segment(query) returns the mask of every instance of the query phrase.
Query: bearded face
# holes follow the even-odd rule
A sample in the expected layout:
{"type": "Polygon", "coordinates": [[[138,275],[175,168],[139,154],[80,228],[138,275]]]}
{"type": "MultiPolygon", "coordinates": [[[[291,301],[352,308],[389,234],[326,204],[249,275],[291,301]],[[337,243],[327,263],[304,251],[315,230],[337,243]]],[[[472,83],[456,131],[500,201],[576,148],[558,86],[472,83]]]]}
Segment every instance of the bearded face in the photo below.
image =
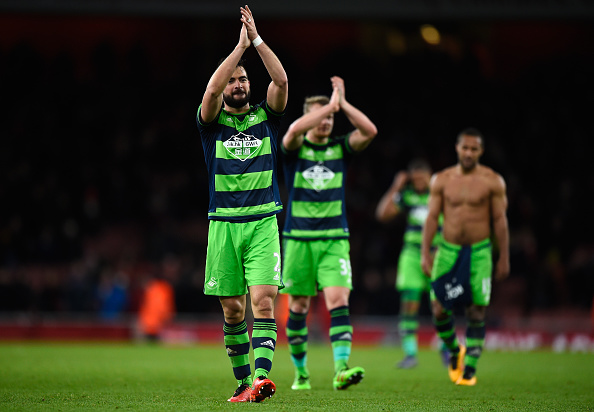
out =
{"type": "Polygon", "coordinates": [[[239,109],[243,107],[249,103],[251,95],[251,90],[247,89],[247,90],[241,88],[233,90],[230,94],[223,92],[223,100],[226,105],[234,108],[239,109]]]}
{"type": "Polygon", "coordinates": [[[241,66],[237,66],[228,82],[228,83],[223,91],[223,101],[227,107],[235,109],[241,109],[249,105],[251,94],[250,84],[245,69],[241,66]]]}

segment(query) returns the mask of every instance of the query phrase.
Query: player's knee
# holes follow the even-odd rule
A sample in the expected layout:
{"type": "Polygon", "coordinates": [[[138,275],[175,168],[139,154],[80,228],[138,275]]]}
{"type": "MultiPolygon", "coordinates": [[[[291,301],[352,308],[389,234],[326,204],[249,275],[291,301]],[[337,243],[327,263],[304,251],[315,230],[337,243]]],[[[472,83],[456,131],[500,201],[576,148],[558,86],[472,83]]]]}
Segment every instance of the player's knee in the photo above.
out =
{"type": "Polygon", "coordinates": [[[256,300],[252,300],[252,310],[255,317],[260,318],[270,318],[274,317],[273,315],[274,311],[273,298],[267,296],[265,297],[261,297],[256,300]]]}
{"type": "Polygon", "coordinates": [[[245,318],[245,310],[242,310],[238,308],[228,308],[228,307],[223,309],[225,320],[228,323],[232,324],[236,324],[244,320],[245,318]]]}
{"type": "Polygon", "coordinates": [[[431,305],[432,313],[435,319],[439,320],[443,320],[448,317],[448,314],[438,300],[432,300],[431,305]]]}
{"type": "Polygon", "coordinates": [[[242,321],[245,317],[245,305],[241,299],[237,298],[225,298],[221,299],[221,303],[223,310],[224,315],[226,322],[231,323],[238,323],[242,321]]]}
{"type": "Polygon", "coordinates": [[[401,313],[404,315],[409,315],[409,316],[417,314],[419,310],[419,302],[413,301],[402,301],[401,306],[401,313]]]}
{"type": "Polygon", "coordinates": [[[484,321],[486,314],[486,307],[484,306],[480,306],[472,305],[467,308],[466,313],[467,320],[471,322],[480,322],[484,321]]]}
{"type": "Polygon", "coordinates": [[[310,300],[305,296],[292,297],[291,295],[290,299],[290,303],[289,306],[291,311],[295,313],[302,314],[308,313],[310,305],[310,300]]]}

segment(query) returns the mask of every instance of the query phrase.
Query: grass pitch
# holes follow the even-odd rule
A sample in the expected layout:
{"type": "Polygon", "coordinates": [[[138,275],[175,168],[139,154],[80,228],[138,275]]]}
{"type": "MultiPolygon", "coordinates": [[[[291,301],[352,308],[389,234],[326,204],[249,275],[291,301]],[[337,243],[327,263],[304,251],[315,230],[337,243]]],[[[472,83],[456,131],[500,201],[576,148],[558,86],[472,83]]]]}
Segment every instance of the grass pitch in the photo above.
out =
{"type": "Polygon", "coordinates": [[[279,344],[270,378],[277,384],[276,396],[259,404],[231,404],[226,401],[237,386],[223,345],[202,345],[179,347],[115,344],[2,343],[0,347],[0,411],[57,410],[61,411],[100,410],[167,411],[226,410],[323,411],[508,411],[594,411],[594,354],[559,354],[548,352],[484,352],[478,367],[478,384],[474,387],[458,387],[450,382],[436,352],[429,350],[421,350],[418,367],[412,370],[398,370],[393,366],[403,354],[397,347],[354,347],[350,365],[365,367],[366,373],[363,382],[344,391],[333,391],[332,386],[332,361],[330,345],[310,345],[308,360],[313,387],[311,391],[291,391],[293,371],[286,345],[279,344]]]}

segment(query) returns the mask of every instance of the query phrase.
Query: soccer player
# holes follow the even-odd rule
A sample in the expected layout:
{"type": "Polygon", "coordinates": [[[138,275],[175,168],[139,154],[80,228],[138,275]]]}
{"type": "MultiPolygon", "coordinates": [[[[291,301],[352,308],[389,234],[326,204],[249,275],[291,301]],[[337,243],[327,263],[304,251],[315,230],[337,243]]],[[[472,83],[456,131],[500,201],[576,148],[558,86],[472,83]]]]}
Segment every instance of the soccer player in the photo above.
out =
{"type": "Polygon", "coordinates": [[[428,216],[423,230],[422,245],[422,266],[425,273],[430,274],[432,281],[432,310],[437,333],[449,349],[451,355],[448,370],[450,379],[458,385],[472,386],[476,384],[476,366],[484,345],[486,309],[490,301],[492,271],[493,267],[491,237],[493,233],[500,253],[493,273],[498,281],[504,279],[509,275],[509,232],[506,214],[507,206],[506,186],[503,178],[490,168],[480,164],[479,160],[484,151],[484,138],[477,129],[467,128],[458,135],[456,146],[458,163],[434,175],[431,180],[428,216]],[[464,306],[467,323],[466,336],[466,347],[460,345],[457,339],[452,309],[457,306],[464,306]],[[444,216],[442,233],[443,241],[439,246],[434,261],[431,252],[432,241],[438,229],[439,217],[442,212],[444,216]]]}
{"type": "Polygon", "coordinates": [[[218,67],[208,82],[197,116],[197,123],[203,145],[209,180],[209,225],[204,294],[218,296],[224,313],[224,341],[238,386],[230,402],[259,402],[275,394],[275,384],[268,378],[276,345],[277,329],[273,311],[274,301],[282,284],[280,269],[280,244],[276,214],[282,209],[276,177],[276,164],[279,124],[287,103],[288,89],[287,75],[278,58],[258,34],[251,10],[246,6],[240,8],[242,25],[238,44],[218,67]],[[268,87],[266,99],[257,105],[250,105],[251,85],[241,57],[251,45],[255,47],[272,80],[268,87]],[[250,341],[245,320],[248,289],[254,318],[251,342],[254,350],[255,370],[253,381],[249,362],[250,341]]]}
{"type": "MultiPolygon", "coordinates": [[[[380,200],[376,209],[376,218],[384,224],[402,214],[406,215],[407,222],[403,244],[398,262],[396,288],[400,294],[400,310],[399,331],[405,357],[397,364],[397,368],[408,369],[416,367],[418,363],[417,355],[418,351],[418,333],[419,323],[418,314],[423,293],[430,291],[430,280],[424,273],[421,266],[421,244],[422,230],[427,214],[427,208],[429,193],[429,185],[432,171],[428,163],[422,159],[413,159],[406,170],[397,173],[390,187],[380,200]]],[[[441,353],[442,360],[447,366],[448,358],[447,348],[442,346],[441,353]]],[[[441,234],[438,230],[431,246],[435,247],[441,239],[441,234]]]]}
{"type": "Polygon", "coordinates": [[[360,367],[349,368],[348,362],[351,351],[353,329],[351,325],[349,311],[349,297],[352,286],[349,234],[345,210],[345,184],[348,162],[353,154],[366,148],[377,134],[376,127],[367,116],[346,100],[344,80],[334,75],[331,79],[333,91],[331,97],[317,96],[305,98],[304,115],[291,124],[282,141],[282,149],[285,155],[284,167],[289,199],[283,235],[283,277],[286,287],[281,293],[289,294],[289,316],[286,327],[291,357],[295,367],[296,374],[292,390],[311,389],[309,372],[307,366],[307,349],[308,331],[306,320],[312,296],[316,296],[319,290],[323,290],[326,307],[330,314],[329,334],[333,353],[335,373],[332,386],[336,389],[344,389],[359,382],[364,377],[364,369],[360,367]],[[344,136],[331,138],[334,121],[334,113],[342,111],[355,129],[344,136]]]}

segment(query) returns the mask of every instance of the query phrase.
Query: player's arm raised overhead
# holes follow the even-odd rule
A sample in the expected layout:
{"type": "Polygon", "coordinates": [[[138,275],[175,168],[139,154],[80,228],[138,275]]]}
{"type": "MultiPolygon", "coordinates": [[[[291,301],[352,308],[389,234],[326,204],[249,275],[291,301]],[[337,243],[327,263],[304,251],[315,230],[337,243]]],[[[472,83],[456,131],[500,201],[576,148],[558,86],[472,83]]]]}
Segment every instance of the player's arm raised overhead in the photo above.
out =
{"type": "Polygon", "coordinates": [[[495,269],[495,276],[496,280],[500,280],[504,279],[508,276],[510,271],[509,252],[509,237],[508,222],[506,214],[507,206],[506,185],[504,180],[500,175],[496,174],[494,178],[494,187],[491,199],[491,208],[494,234],[498,245],[499,253],[499,257],[495,269]]]}
{"type": "Polygon", "coordinates": [[[376,208],[376,219],[382,223],[386,223],[396,217],[401,210],[397,203],[397,199],[396,198],[403,189],[408,179],[408,173],[405,171],[399,171],[393,179],[393,182],[387,192],[381,198],[376,208]]]}
{"type": "Polygon", "coordinates": [[[339,97],[338,90],[334,89],[329,102],[318,110],[312,110],[302,116],[293,122],[289,127],[283,138],[282,142],[285,149],[289,151],[295,150],[302,145],[305,133],[312,128],[317,126],[323,119],[331,115],[339,110],[339,97]]]}
{"type": "Polygon", "coordinates": [[[200,112],[201,120],[208,124],[215,119],[222,106],[223,96],[223,92],[234,72],[238,63],[245,51],[250,45],[250,41],[247,36],[247,31],[244,23],[241,28],[239,42],[228,57],[220,64],[211,77],[207,85],[202,101],[202,106],[200,112]]]}
{"type": "Polygon", "coordinates": [[[247,30],[247,36],[254,45],[268,72],[272,80],[268,88],[267,95],[267,103],[270,108],[277,112],[282,112],[285,110],[288,98],[288,80],[287,75],[279,59],[265,42],[261,38],[258,34],[252,12],[247,5],[241,8],[242,21],[247,30]]]}
{"type": "Polygon", "coordinates": [[[358,151],[364,150],[371,142],[377,134],[377,128],[373,122],[362,112],[351,104],[346,100],[344,80],[337,76],[333,76],[331,79],[333,87],[338,89],[340,100],[340,108],[354,127],[356,130],[352,132],[349,138],[349,143],[353,150],[358,151]]]}
{"type": "Polygon", "coordinates": [[[428,203],[428,214],[422,232],[421,257],[421,265],[423,270],[426,275],[430,276],[433,264],[433,259],[431,255],[431,246],[434,238],[439,226],[439,216],[443,208],[443,185],[442,181],[443,177],[443,173],[438,173],[431,178],[430,187],[430,193],[428,203]]]}

